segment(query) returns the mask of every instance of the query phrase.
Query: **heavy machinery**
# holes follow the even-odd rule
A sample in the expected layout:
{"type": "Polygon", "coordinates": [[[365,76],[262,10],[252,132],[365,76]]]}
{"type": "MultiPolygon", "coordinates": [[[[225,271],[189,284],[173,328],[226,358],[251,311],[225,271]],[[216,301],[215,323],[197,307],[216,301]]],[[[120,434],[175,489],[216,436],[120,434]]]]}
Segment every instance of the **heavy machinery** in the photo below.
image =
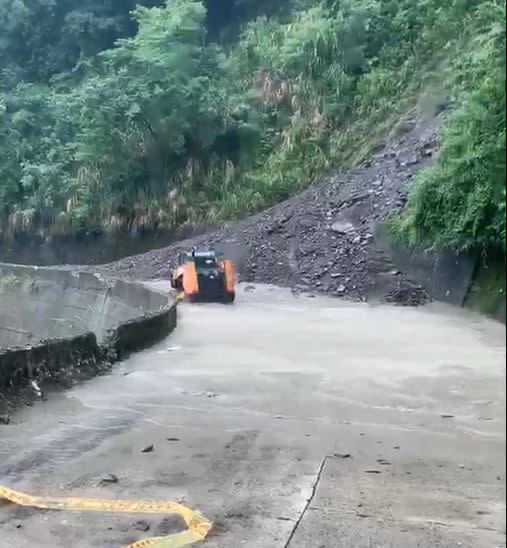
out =
{"type": "Polygon", "coordinates": [[[179,255],[179,266],[172,272],[171,283],[172,287],[179,291],[182,297],[192,302],[217,302],[232,303],[235,298],[235,275],[233,263],[229,260],[219,260],[215,252],[192,249],[190,252],[179,255]]]}

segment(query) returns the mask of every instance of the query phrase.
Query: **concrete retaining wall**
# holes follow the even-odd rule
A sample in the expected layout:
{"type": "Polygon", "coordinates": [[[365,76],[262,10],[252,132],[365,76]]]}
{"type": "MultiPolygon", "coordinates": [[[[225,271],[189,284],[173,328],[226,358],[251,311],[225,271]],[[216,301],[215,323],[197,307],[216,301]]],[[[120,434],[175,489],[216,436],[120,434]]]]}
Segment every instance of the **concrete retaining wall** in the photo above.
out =
{"type": "Polygon", "coordinates": [[[167,296],[138,284],[119,281],[107,281],[93,274],[69,270],[8,265],[0,265],[0,347],[34,344],[41,339],[69,337],[91,331],[95,334],[100,345],[111,329],[116,329],[122,324],[154,313],[167,307],[167,296]]]}
{"type": "Polygon", "coordinates": [[[173,298],[139,284],[104,279],[94,274],[67,269],[45,268],[0,264],[0,394],[27,383],[28,379],[36,379],[40,382],[85,378],[97,373],[127,353],[144,347],[168,335],[176,326],[176,305],[173,298]]]}
{"type": "Polygon", "coordinates": [[[473,279],[477,257],[471,254],[436,253],[424,250],[408,250],[392,241],[388,228],[384,225],[377,227],[376,236],[376,241],[379,248],[386,252],[393,264],[423,286],[433,298],[459,306],[463,306],[473,279]]]}
{"type": "Polygon", "coordinates": [[[506,324],[506,264],[503,256],[490,256],[487,260],[479,259],[475,272],[474,279],[466,300],[465,305],[470,308],[477,311],[490,316],[506,324]]]}
{"type": "Polygon", "coordinates": [[[0,353],[0,390],[7,387],[15,390],[26,385],[27,380],[31,379],[61,383],[66,380],[72,381],[90,376],[98,373],[103,369],[100,349],[93,333],[89,333],[71,338],[44,342],[30,347],[5,350],[0,353]]]}
{"type": "Polygon", "coordinates": [[[378,247],[388,255],[391,261],[397,268],[406,273],[425,288],[428,293],[434,298],[460,307],[467,306],[492,317],[505,323],[506,314],[505,279],[505,264],[503,258],[489,260],[487,265],[477,254],[472,252],[457,254],[450,252],[433,252],[419,249],[407,250],[393,241],[386,226],[381,224],[376,230],[376,240],[378,247]]]}

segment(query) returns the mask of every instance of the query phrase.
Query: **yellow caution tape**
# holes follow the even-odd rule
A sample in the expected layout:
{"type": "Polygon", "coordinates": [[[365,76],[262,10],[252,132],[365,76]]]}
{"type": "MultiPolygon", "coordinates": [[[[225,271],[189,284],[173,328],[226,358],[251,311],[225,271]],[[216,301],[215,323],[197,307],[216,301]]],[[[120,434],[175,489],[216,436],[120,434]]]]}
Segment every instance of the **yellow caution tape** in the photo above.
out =
{"type": "Polygon", "coordinates": [[[180,504],[171,502],[155,502],[115,501],[96,499],[72,498],[56,498],[32,496],[17,492],[0,485],[0,499],[4,499],[19,506],[43,509],[71,511],[125,513],[160,514],[177,514],[184,520],[188,528],[186,531],[164,537],[151,538],[139,541],[129,546],[128,548],[180,548],[204,540],[212,528],[212,523],[194,511],[180,504]]]}

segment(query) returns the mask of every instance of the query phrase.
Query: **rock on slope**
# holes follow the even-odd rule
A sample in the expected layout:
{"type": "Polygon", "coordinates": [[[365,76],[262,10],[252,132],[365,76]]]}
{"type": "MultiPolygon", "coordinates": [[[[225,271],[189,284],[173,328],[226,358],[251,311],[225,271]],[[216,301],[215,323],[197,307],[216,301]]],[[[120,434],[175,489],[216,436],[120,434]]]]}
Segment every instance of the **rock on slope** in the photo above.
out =
{"type": "Polygon", "coordinates": [[[445,114],[441,114],[429,120],[410,118],[401,125],[402,131],[388,142],[382,150],[358,167],[347,172],[335,175],[296,196],[246,220],[228,225],[209,233],[137,256],[131,257],[97,268],[101,273],[146,279],[167,278],[180,252],[192,246],[210,246],[231,256],[237,262],[241,281],[269,283],[290,287],[298,291],[321,292],[358,301],[377,299],[402,304],[422,304],[428,297],[424,289],[402,272],[397,271],[376,244],[374,237],[377,225],[405,205],[410,183],[418,170],[432,161],[436,146],[437,133],[445,114]]]}

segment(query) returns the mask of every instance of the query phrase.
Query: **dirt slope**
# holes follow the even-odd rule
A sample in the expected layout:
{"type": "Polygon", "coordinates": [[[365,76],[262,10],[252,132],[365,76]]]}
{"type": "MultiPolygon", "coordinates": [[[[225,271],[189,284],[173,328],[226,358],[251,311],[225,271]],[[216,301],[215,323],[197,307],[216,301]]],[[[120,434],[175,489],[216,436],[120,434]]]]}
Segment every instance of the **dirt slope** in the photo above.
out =
{"type": "Polygon", "coordinates": [[[179,252],[193,246],[211,246],[226,253],[237,262],[242,281],[273,283],[300,291],[308,290],[344,297],[358,302],[375,298],[402,304],[420,304],[428,299],[425,290],[403,273],[396,270],[376,245],[374,236],[376,225],[404,206],[411,181],[418,170],[432,161],[436,147],[437,132],[446,113],[425,121],[412,114],[399,126],[395,136],[388,139],[382,150],[353,170],[332,176],[323,182],[312,186],[302,193],[263,212],[238,223],[230,224],[218,230],[167,247],[98,267],[102,273],[145,279],[168,278],[179,252]]]}

